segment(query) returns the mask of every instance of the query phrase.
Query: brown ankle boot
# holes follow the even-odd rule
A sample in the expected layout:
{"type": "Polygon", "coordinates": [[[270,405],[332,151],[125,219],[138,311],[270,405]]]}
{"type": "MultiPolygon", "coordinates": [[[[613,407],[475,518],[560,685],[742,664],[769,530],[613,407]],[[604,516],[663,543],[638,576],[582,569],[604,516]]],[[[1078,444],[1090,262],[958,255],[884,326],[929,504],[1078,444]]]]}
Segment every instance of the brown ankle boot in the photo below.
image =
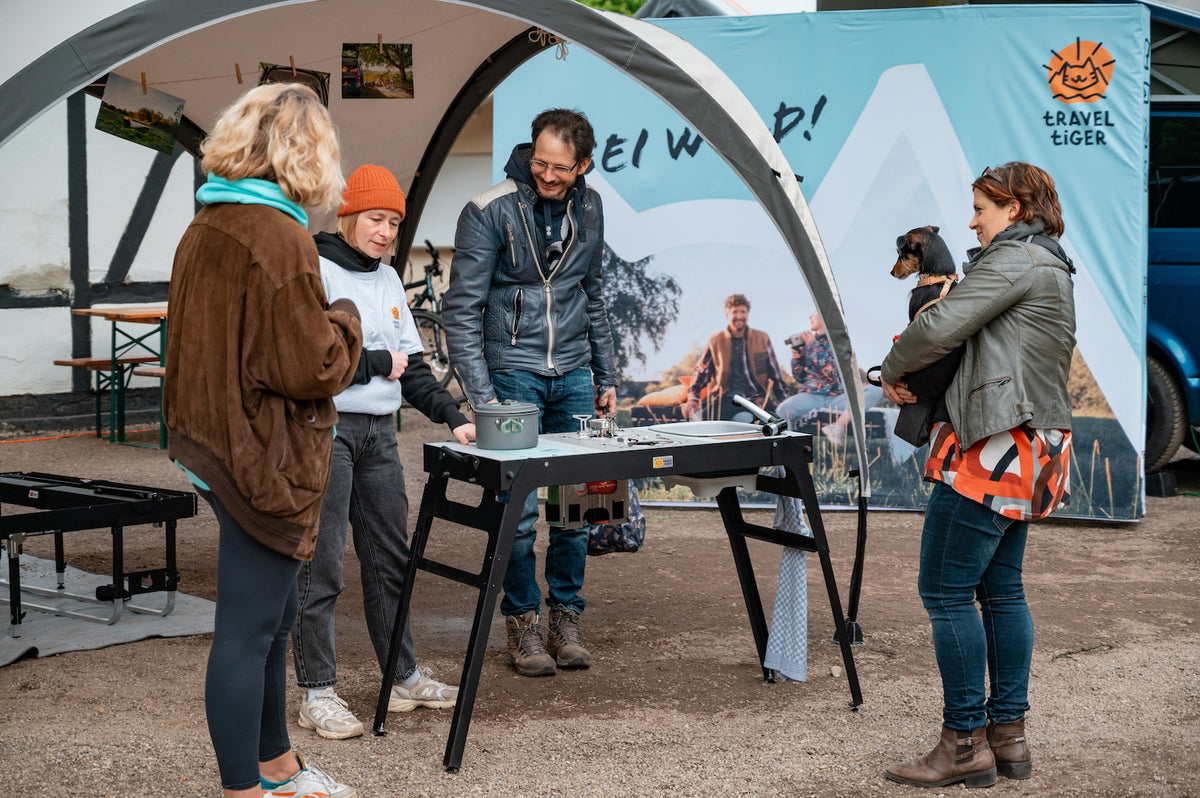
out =
{"type": "Polygon", "coordinates": [[[580,614],[572,609],[565,607],[551,609],[551,619],[546,647],[549,654],[555,656],[557,666],[563,668],[589,668],[591,664],[591,654],[583,645],[579,629],[580,614]]]}
{"type": "Polygon", "coordinates": [[[1029,779],[1032,773],[1031,756],[1024,732],[1024,718],[1014,722],[1005,724],[996,724],[990,721],[987,727],[987,739],[995,757],[997,773],[1009,779],[1029,779]]]}
{"type": "Polygon", "coordinates": [[[956,731],[943,726],[939,742],[932,751],[924,756],[895,765],[886,770],[887,779],[920,787],[940,787],[964,781],[966,788],[991,787],[997,780],[995,760],[988,746],[984,726],[969,733],[956,731]]]}
{"type": "Polygon", "coordinates": [[[538,622],[538,615],[535,609],[522,614],[505,617],[508,634],[507,646],[511,662],[518,673],[524,676],[549,676],[557,674],[554,660],[545,650],[542,628],[538,622]]]}

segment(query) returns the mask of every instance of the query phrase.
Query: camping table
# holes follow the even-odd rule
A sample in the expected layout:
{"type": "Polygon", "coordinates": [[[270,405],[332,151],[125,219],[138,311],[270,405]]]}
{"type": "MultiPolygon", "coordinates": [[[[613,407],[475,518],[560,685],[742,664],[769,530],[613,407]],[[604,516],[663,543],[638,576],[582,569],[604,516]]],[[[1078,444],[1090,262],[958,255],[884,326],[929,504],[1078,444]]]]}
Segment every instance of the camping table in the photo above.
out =
{"type": "MultiPolygon", "coordinates": [[[[167,305],[150,306],[123,306],[104,308],[76,308],[71,311],[76,315],[104,318],[110,322],[111,334],[111,371],[108,384],[111,393],[109,405],[109,440],[125,443],[125,390],[135,368],[143,364],[132,360],[141,356],[156,357],[159,365],[165,364],[166,325],[168,314],[167,305]],[[151,330],[134,330],[128,326],[133,325],[155,325],[151,330]]],[[[160,419],[160,435],[159,448],[166,448],[166,430],[160,419]]],[[[97,435],[101,431],[98,424],[97,435]]]]}
{"type": "Polygon", "coordinates": [[[35,508],[32,512],[0,515],[0,542],[8,553],[8,581],[0,579],[0,585],[8,584],[8,599],[0,597],[0,603],[10,603],[11,637],[20,637],[23,607],[110,625],[121,618],[124,602],[120,597],[156,592],[168,592],[164,609],[129,606],[130,611],[165,616],[173,610],[178,580],[175,539],[176,521],[196,515],[197,499],[194,493],[33,472],[0,473],[0,510],[5,503],[35,508]],[[98,596],[87,596],[66,592],[64,584],[65,560],[63,538],[65,532],[102,528],[110,527],[112,539],[112,583],[97,589],[98,596]],[[124,573],[123,527],[142,524],[165,525],[165,564],[163,568],[124,573]],[[57,589],[20,585],[19,555],[26,537],[54,534],[57,589]],[[63,596],[107,607],[107,615],[63,609],[22,601],[22,592],[40,595],[63,596]]]}
{"type": "MultiPolygon", "coordinates": [[[[851,635],[843,614],[815,489],[810,473],[812,436],[790,433],[769,437],[759,434],[720,438],[687,437],[659,432],[657,428],[642,427],[622,431],[623,438],[582,437],[576,432],[540,436],[537,447],[499,452],[453,443],[427,443],[424,447],[424,466],[429,475],[413,536],[410,561],[397,610],[374,722],[374,734],[383,735],[391,683],[399,653],[398,643],[408,615],[417,570],[422,570],[478,588],[478,598],[443,763],[452,772],[460,767],[493,614],[526,496],[537,487],[652,476],[679,476],[725,482],[751,480],[759,491],[802,499],[812,533],[811,538],[745,522],[735,487],[721,487],[716,499],[726,529],[761,665],[766,653],[768,630],[746,543],[749,538],[818,553],[854,708],[863,703],[851,649],[851,635]],[[435,518],[486,532],[487,542],[480,572],[473,573],[426,558],[425,552],[435,518]],[[484,489],[477,507],[446,498],[450,479],[477,484],[484,489]],[[758,471],[767,466],[783,466],[783,476],[765,476],[758,471]],[[497,492],[508,491],[508,501],[498,501],[497,492]]],[[[764,679],[773,680],[772,672],[763,667],[764,679]]]]}

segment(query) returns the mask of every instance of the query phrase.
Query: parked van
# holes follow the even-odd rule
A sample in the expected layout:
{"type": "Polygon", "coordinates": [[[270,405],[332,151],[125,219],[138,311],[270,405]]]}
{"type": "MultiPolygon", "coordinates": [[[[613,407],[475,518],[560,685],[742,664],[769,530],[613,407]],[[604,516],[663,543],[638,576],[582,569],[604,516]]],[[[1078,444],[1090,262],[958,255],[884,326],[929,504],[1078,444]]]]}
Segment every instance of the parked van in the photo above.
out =
{"type": "Polygon", "coordinates": [[[1200,425],[1200,102],[1164,100],[1151,102],[1150,121],[1148,194],[1149,210],[1148,226],[1147,425],[1144,462],[1148,473],[1163,469],[1182,444],[1200,453],[1196,427],[1200,425]]]}

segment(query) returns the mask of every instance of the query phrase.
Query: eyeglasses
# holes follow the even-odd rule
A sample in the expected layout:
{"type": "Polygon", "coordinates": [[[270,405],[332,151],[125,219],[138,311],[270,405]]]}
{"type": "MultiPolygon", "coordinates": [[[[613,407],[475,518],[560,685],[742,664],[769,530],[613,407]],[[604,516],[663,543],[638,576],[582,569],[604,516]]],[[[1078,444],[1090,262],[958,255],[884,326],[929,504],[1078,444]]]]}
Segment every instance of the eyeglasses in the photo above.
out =
{"type": "Polygon", "coordinates": [[[578,165],[578,161],[570,166],[552,165],[540,160],[535,159],[531,159],[530,163],[531,167],[540,171],[550,170],[555,174],[561,176],[569,175],[575,170],[578,165]]]}
{"type": "Polygon", "coordinates": [[[980,176],[982,178],[991,178],[1002,184],[1004,183],[1004,177],[990,166],[984,169],[980,176]]]}

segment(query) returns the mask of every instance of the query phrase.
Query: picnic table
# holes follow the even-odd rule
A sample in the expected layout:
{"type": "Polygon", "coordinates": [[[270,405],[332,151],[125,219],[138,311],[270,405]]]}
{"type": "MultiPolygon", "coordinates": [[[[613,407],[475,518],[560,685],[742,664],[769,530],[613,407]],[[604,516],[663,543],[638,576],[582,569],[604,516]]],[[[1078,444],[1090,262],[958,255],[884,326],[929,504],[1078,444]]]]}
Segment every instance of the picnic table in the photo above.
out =
{"type": "MultiPolygon", "coordinates": [[[[164,305],[78,308],[71,310],[74,315],[102,318],[110,322],[111,355],[107,358],[82,357],[54,360],[54,364],[90,369],[96,376],[96,436],[103,437],[102,397],[106,392],[109,397],[109,413],[108,436],[110,441],[126,443],[125,416],[126,391],[133,376],[161,377],[161,372],[153,368],[165,365],[165,341],[168,307],[164,305]]],[[[166,447],[166,431],[160,415],[159,432],[159,448],[166,447]]]]}

